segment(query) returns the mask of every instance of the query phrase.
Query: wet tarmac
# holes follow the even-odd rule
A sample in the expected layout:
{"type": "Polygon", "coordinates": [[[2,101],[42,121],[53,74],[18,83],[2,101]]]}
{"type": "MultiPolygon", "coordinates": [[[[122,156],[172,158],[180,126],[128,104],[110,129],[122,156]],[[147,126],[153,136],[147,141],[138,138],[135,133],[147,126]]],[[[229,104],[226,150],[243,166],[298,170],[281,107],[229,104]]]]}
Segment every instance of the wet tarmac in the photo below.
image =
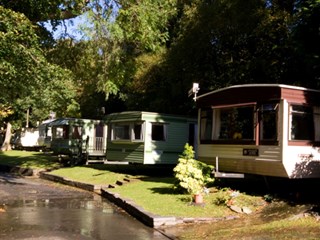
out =
{"type": "Polygon", "coordinates": [[[147,227],[98,195],[84,191],[34,178],[32,179],[18,177],[13,175],[0,173],[0,239],[44,239],[48,240],[53,239],[63,240],[68,239],[109,239],[113,240],[132,239],[146,240],[151,239],[159,240],[168,238],[156,230],[147,227]]]}

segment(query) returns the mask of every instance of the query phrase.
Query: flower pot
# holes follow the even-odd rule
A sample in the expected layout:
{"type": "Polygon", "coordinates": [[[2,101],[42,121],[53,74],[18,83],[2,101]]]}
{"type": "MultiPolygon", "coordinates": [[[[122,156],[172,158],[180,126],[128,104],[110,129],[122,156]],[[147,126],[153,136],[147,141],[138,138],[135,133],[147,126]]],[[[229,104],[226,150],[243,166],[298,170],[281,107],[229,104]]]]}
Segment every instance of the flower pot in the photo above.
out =
{"type": "Polygon", "coordinates": [[[193,197],[193,202],[197,204],[202,204],[203,202],[203,195],[201,194],[195,194],[193,197]]]}

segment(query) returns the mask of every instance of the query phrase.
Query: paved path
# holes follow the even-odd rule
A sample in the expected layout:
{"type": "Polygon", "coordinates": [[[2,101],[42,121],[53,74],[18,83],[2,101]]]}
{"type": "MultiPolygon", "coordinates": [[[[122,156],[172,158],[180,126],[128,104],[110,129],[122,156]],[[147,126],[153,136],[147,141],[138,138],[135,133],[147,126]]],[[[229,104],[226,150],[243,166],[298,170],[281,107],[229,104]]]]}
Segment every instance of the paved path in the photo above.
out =
{"type": "Polygon", "coordinates": [[[148,227],[133,218],[98,195],[90,192],[63,185],[37,178],[25,178],[5,173],[0,173],[0,240],[13,239],[53,239],[57,240],[74,239],[108,239],[112,240],[143,239],[160,240],[168,238],[156,230],[148,227]]]}

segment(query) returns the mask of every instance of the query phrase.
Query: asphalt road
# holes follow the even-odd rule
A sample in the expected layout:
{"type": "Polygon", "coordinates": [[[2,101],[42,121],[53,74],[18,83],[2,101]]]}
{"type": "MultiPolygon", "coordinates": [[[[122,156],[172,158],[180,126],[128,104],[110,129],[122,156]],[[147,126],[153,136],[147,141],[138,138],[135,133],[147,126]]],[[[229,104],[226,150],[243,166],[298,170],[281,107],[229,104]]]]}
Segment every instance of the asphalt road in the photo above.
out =
{"type": "Polygon", "coordinates": [[[159,232],[144,225],[107,201],[103,199],[98,195],[93,193],[35,178],[27,178],[5,173],[0,173],[0,239],[44,239],[48,240],[55,239],[61,240],[70,239],[111,239],[120,240],[125,239],[136,240],[134,239],[144,240],[153,239],[151,240],[169,239],[159,232]]]}

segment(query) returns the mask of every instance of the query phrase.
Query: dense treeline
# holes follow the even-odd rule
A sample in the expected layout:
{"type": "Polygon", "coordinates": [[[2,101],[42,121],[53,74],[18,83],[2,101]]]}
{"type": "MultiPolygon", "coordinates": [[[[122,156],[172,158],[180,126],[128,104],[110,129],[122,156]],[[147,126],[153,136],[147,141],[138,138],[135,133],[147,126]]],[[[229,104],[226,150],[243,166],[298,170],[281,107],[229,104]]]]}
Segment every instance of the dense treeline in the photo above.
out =
{"type": "MultiPolygon", "coordinates": [[[[95,40],[96,46],[100,51],[104,74],[100,69],[97,84],[104,93],[113,95],[123,100],[123,107],[130,110],[147,110],[174,113],[192,113],[194,104],[187,94],[193,82],[200,82],[201,92],[205,92],[229,85],[249,83],[279,83],[297,85],[313,88],[319,88],[320,66],[319,44],[320,40],[319,25],[320,2],[316,0],[299,1],[225,0],[153,1],[149,0],[139,1],[124,1],[117,1],[117,12],[110,11],[110,5],[104,11],[99,4],[100,12],[96,11],[91,15],[94,28],[87,30],[91,37],[95,40]],[[103,16],[109,16],[114,22],[103,16]]],[[[111,0],[107,2],[113,6],[111,0]]]]}
{"type": "Polygon", "coordinates": [[[0,55],[1,59],[0,72],[0,87],[9,90],[0,97],[0,119],[13,121],[24,120],[26,108],[31,108],[34,121],[46,119],[50,111],[57,112],[58,116],[81,116],[87,118],[99,118],[102,114],[125,110],[140,110],[184,114],[195,114],[194,103],[187,93],[194,81],[200,83],[201,93],[230,85],[249,83],[279,83],[297,85],[316,89],[320,89],[320,17],[320,0],[140,0],[45,0],[40,2],[33,0],[13,1],[0,1],[0,55]],[[84,13],[88,21],[80,29],[85,37],[79,40],[63,35],[56,41],[45,27],[44,20],[50,21],[54,29],[60,25],[64,26],[64,20],[84,13]],[[19,24],[7,24],[15,19],[19,24]],[[15,43],[9,46],[4,43],[15,43]]]}

